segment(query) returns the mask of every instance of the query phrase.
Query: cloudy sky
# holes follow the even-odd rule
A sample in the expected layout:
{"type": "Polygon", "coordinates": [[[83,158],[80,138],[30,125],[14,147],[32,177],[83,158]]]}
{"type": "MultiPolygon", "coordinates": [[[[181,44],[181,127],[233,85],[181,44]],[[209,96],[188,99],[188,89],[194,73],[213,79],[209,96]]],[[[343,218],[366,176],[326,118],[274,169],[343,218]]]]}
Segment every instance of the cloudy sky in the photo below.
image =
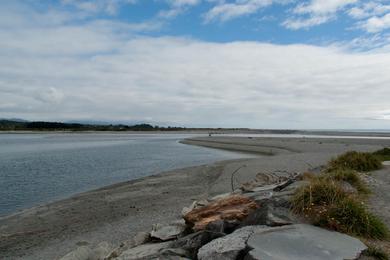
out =
{"type": "Polygon", "coordinates": [[[40,0],[0,0],[0,118],[22,118],[32,120],[110,120],[127,122],[141,121],[183,126],[220,127],[337,129],[390,129],[390,0],[126,0],[40,0]]]}

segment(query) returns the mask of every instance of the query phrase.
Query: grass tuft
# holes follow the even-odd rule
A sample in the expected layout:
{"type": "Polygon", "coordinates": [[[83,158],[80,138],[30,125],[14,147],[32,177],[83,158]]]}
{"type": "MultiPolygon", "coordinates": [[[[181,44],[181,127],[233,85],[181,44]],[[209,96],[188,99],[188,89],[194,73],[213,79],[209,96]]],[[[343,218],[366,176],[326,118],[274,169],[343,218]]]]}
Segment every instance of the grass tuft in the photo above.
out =
{"type": "Polygon", "coordinates": [[[378,247],[370,246],[369,245],[368,249],[363,252],[363,256],[372,257],[375,259],[380,260],[389,260],[389,257],[386,252],[382,249],[378,247]]]}
{"type": "Polygon", "coordinates": [[[390,148],[384,148],[382,149],[377,151],[373,153],[374,156],[381,161],[390,161],[390,148]]]}
{"type": "Polygon", "coordinates": [[[322,174],[322,178],[327,178],[332,179],[338,181],[343,181],[347,182],[357,189],[358,192],[362,194],[369,194],[370,192],[369,188],[367,186],[361,179],[359,176],[359,173],[353,170],[347,169],[337,169],[333,171],[322,174]]]}
{"type": "Polygon", "coordinates": [[[353,235],[377,239],[386,239],[388,236],[388,230],[385,224],[367,210],[364,204],[356,196],[346,193],[342,188],[340,184],[337,180],[330,178],[324,178],[322,175],[317,177],[309,179],[310,184],[297,190],[292,202],[294,212],[303,215],[315,225],[353,235]]]}
{"type": "Polygon", "coordinates": [[[381,162],[378,157],[370,153],[366,153],[353,151],[351,151],[337,157],[329,162],[328,171],[330,172],[342,169],[349,169],[364,172],[372,171],[380,169],[382,166],[381,162]]]}

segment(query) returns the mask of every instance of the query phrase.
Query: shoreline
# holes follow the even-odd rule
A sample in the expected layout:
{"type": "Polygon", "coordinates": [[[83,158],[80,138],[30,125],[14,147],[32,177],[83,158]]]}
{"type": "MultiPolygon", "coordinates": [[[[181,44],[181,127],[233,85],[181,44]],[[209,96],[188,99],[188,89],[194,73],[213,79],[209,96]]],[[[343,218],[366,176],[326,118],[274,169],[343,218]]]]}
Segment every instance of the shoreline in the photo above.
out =
{"type": "Polygon", "coordinates": [[[256,174],[263,171],[283,170],[303,172],[322,165],[333,156],[348,150],[372,151],[383,146],[390,146],[390,140],[362,139],[268,138],[256,138],[217,136],[219,137],[207,137],[191,138],[182,142],[191,142],[191,145],[197,145],[206,146],[211,144],[224,147],[211,147],[221,149],[231,148],[244,152],[253,151],[253,146],[260,150],[265,148],[274,147],[276,153],[272,156],[222,161],[211,164],[173,170],[135,180],[119,183],[78,194],[69,198],[18,212],[14,214],[0,218],[0,258],[24,259],[28,255],[30,259],[38,259],[43,257],[47,259],[55,259],[60,256],[64,255],[78,244],[87,241],[92,245],[104,240],[116,244],[129,238],[137,232],[150,229],[153,223],[164,223],[177,219],[182,207],[192,204],[192,200],[198,200],[230,191],[230,176],[233,171],[243,165],[247,166],[238,172],[236,186],[253,179],[256,174]]]}
{"type": "Polygon", "coordinates": [[[253,135],[255,139],[257,137],[271,138],[275,136],[279,138],[325,138],[359,138],[390,138],[390,130],[379,129],[377,130],[366,130],[362,129],[352,130],[298,130],[258,129],[188,129],[184,130],[174,130],[164,131],[160,130],[146,131],[110,131],[88,130],[82,131],[74,130],[0,130],[0,134],[125,134],[134,135],[141,134],[143,135],[164,134],[168,135],[173,134],[181,134],[185,135],[196,134],[207,135],[211,134],[215,137],[225,137],[231,135],[230,137],[237,137],[249,135],[253,135]]]}

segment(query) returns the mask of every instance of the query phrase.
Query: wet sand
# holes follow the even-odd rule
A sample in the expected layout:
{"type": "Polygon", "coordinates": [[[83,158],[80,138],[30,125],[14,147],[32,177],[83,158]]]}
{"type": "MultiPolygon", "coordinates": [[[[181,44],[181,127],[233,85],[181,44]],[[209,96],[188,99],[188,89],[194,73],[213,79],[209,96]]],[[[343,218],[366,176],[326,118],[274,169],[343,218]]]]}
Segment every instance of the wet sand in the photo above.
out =
{"type": "Polygon", "coordinates": [[[102,241],[107,241],[115,245],[133,236],[136,232],[150,230],[153,223],[166,223],[179,218],[181,210],[184,206],[190,205],[192,201],[231,191],[231,173],[239,167],[246,165],[238,173],[234,184],[237,188],[242,183],[251,180],[258,172],[269,172],[277,170],[286,170],[292,172],[301,172],[319,167],[324,164],[332,157],[349,150],[372,151],[390,145],[390,140],[363,139],[271,138],[223,137],[203,137],[184,140],[183,143],[208,147],[254,153],[258,153],[259,157],[218,162],[213,164],[180,169],[132,181],[117,184],[77,195],[70,198],[23,211],[0,219],[0,259],[55,259],[64,255],[78,245],[87,243],[93,246],[102,241]]]}

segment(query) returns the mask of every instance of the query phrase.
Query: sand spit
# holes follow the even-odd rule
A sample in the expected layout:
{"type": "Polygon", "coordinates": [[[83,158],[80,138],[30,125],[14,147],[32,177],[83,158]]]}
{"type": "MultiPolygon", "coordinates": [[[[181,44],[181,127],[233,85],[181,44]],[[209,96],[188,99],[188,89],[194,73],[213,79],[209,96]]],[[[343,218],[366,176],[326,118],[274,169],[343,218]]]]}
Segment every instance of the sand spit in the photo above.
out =
{"type": "Polygon", "coordinates": [[[78,245],[87,244],[95,247],[100,241],[107,241],[115,245],[133,236],[140,231],[150,230],[153,223],[167,223],[178,218],[183,207],[189,205],[195,200],[201,200],[205,198],[231,191],[231,173],[241,166],[246,165],[237,172],[235,180],[235,186],[251,180],[260,172],[269,172],[279,170],[287,170],[291,172],[300,172],[319,167],[327,162],[331,157],[349,150],[372,151],[390,145],[390,140],[359,139],[267,138],[225,137],[207,137],[186,139],[183,143],[195,145],[264,154],[273,154],[273,156],[260,156],[256,158],[224,161],[212,164],[176,170],[128,182],[113,185],[74,196],[70,198],[20,212],[0,219],[0,258],[11,259],[55,259],[64,255],[78,245]]]}

